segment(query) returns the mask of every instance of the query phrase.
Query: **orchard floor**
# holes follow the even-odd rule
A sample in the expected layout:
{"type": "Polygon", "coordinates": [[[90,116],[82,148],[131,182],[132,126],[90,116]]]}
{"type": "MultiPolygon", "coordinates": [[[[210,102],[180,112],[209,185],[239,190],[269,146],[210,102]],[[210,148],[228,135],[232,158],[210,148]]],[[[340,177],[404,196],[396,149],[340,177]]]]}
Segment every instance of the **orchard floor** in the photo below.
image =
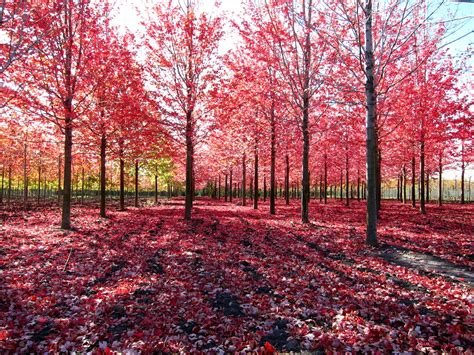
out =
{"type": "Polygon", "coordinates": [[[38,209],[27,212],[0,211],[0,348],[2,352],[115,351],[211,352],[216,353],[242,351],[367,351],[462,351],[473,350],[472,279],[473,266],[474,205],[428,206],[428,214],[423,216],[408,206],[384,201],[379,224],[380,247],[371,249],[364,244],[364,203],[353,202],[346,208],[337,200],[325,205],[313,201],[310,206],[311,224],[301,225],[297,200],[287,207],[278,201],[276,217],[268,215],[268,204],[262,204],[259,210],[201,198],[196,203],[192,222],[183,221],[183,200],[164,201],[159,205],[119,212],[111,210],[107,219],[98,218],[98,208],[76,206],[73,210],[73,232],[59,230],[60,209],[38,209]],[[435,264],[418,265],[429,258],[435,264]],[[436,264],[447,268],[438,273],[436,264]]]}

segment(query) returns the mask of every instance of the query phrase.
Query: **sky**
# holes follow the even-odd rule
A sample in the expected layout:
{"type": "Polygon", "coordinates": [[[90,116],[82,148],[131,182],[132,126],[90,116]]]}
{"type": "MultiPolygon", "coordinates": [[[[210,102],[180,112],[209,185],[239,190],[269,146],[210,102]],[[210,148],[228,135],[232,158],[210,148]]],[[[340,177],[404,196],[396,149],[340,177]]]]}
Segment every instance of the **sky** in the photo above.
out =
{"type": "MultiPolygon", "coordinates": [[[[471,48],[471,58],[469,62],[470,71],[465,80],[472,81],[474,62],[474,24],[474,3],[461,3],[454,1],[447,1],[441,7],[433,21],[444,21],[451,18],[462,19],[457,21],[447,23],[448,26],[456,26],[457,31],[451,36],[446,39],[446,43],[457,40],[452,43],[448,47],[453,55],[457,55],[471,48]],[[463,39],[455,40],[460,37],[463,39]]],[[[134,33],[139,33],[141,29],[140,19],[136,9],[143,11],[146,9],[146,3],[154,0],[137,0],[133,1],[121,0],[117,0],[116,6],[117,14],[114,20],[118,27],[124,31],[128,30],[134,33]]],[[[214,14],[226,12],[229,17],[237,16],[242,7],[240,0],[221,0],[219,8],[215,8],[215,0],[201,0],[201,10],[214,14]]],[[[235,37],[231,36],[226,36],[221,44],[221,50],[225,51],[231,48],[235,45],[235,37]]],[[[444,174],[445,178],[451,179],[455,178],[460,179],[460,171],[446,171],[444,174]]],[[[474,181],[474,169],[470,168],[466,173],[466,180],[471,176],[474,181]]]]}

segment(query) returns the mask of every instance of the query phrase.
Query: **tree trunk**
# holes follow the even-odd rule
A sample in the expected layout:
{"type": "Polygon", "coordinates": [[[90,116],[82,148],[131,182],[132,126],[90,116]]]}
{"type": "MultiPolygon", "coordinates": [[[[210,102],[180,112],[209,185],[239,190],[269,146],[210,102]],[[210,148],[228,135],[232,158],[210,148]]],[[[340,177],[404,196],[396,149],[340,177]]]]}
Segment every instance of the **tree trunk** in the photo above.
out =
{"type": "Polygon", "coordinates": [[[443,197],[442,180],[442,160],[440,156],[439,161],[439,174],[438,193],[438,205],[441,206],[442,206],[443,197]]]}
{"type": "Polygon", "coordinates": [[[429,203],[430,199],[430,180],[429,178],[430,172],[427,172],[426,177],[426,195],[425,200],[427,204],[429,203]]]}
{"type": "Polygon", "coordinates": [[[185,201],[185,209],[184,216],[185,220],[191,220],[192,211],[194,195],[194,155],[193,134],[192,115],[192,111],[188,109],[186,116],[186,164],[185,201]]]}
{"type": "Polygon", "coordinates": [[[242,206],[246,206],[246,154],[244,153],[242,157],[242,199],[242,206]]]}
{"type": "Polygon", "coordinates": [[[233,170],[231,167],[230,172],[229,189],[229,201],[232,202],[233,196],[233,170]]]}
{"type": "Polygon", "coordinates": [[[219,172],[218,181],[218,200],[222,199],[221,198],[221,175],[219,172]]]}
{"type": "Polygon", "coordinates": [[[122,157],[122,153],[121,152],[120,165],[120,174],[119,181],[120,179],[119,186],[120,184],[119,201],[119,210],[124,212],[125,208],[125,184],[124,177],[125,179],[124,172],[124,165],[125,165],[124,161],[122,157]]]}
{"type": "Polygon", "coordinates": [[[289,157],[287,153],[285,160],[286,161],[285,180],[285,195],[286,205],[289,205],[290,203],[290,190],[289,173],[290,169],[289,162],[289,157]]]}
{"type": "Polygon", "coordinates": [[[7,200],[7,204],[9,208],[10,206],[10,205],[12,194],[12,167],[10,164],[8,167],[8,187],[7,200]]]}
{"type": "Polygon", "coordinates": [[[264,202],[266,202],[267,192],[267,186],[266,179],[266,175],[264,175],[263,188],[263,198],[264,202]]]}
{"type": "Polygon", "coordinates": [[[1,184],[0,201],[0,205],[3,205],[4,186],[5,171],[5,167],[3,164],[2,169],[2,179],[1,184]]]}
{"type": "Polygon", "coordinates": [[[425,156],[424,147],[425,145],[423,137],[422,139],[420,149],[420,175],[419,179],[420,205],[420,213],[422,214],[426,214],[425,201],[425,156]]]}
{"type": "Polygon", "coordinates": [[[225,176],[225,180],[224,193],[224,201],[227,202],[228,200],[228,175],[226,172],[225,176]]]}
{"type": "Polygon", "coordinates": [[[327,156],[325,153],[324,160],[324,204],[327,204],[327,197],[328,183],[327,176],[328,178],[327,169],[327,156]]]}
{"type": "Polygon", "coordinates": [[[24,153],[23,172],[24,190],[23,203],[23,207],[25,211],[28,207],[28,184],[27,165],[27,145],[25,142],[24,147],[24,153]]]}
{"type": "Polygon", "coordinates": [[[343,173],[341,168],[340,175],[340,200],[342,203],[343,197],[343,173]]]}
{"type": "Polygon", "coordinates": [[[413,155],[412,160],[412,182],[411,191],[412,207],[416,207],[416,193],[415,189],[416,179],[415,162],[415,158],[413,155]]]}
{"type": "Polygon", "coordinates": [[[135,160],[135,198],[134,205],[135,207],[139,207],[139,169],[138,160],[135,160]]]}
{"type": "Polygon", "coordinates": [[[154,185],[155,189],[155,206],[158,202],[158,177],[155,173],[155,187],[154,185]]]}
{"type": "Polygon", "coordinates": [[[106,149],[107,143],[105,134],[102,134],[101,140],[100,153],[100,215],[102,218],[106,218],[106,149]]]}
{"type": "Polygon", "coordinates": [[[257,143],[255,143],[254,154],[254,181],[253,188],[254,196],[253,207],[254,209],[258,209],[259,190],[258,181],[258,176],[259,178],[258,171],[258,167],[259,161],[258,148],[257,143]]]}
{"type": "Polygon", "coordinates": [[[465,204],[465,165],[464,161],[462,161],[461,170],[461,199],[460,203],[463,204],[465,204]]]}
{"type": "Polygon", "coordinates": [[[321,204],[323,197],[323,178],[322,174],[320,174],[319,191],[319,200],[321,204]]]}
{"type": "Polygon", "coordinates": [[[405,205],[407,198],[407,179],[406,168],[404,164],[403,166],[403,178],[402,176],[403,182],[403,193],[402,200],[405,205]]]}
{"type": "Polygon", "coordinates": [[[276,128],[275,115],[275,111],[274,106],[276,102],[272,101],[272,107],[270,119],[271,119],[271,155],[270,178],[270,214],[272,215],[276,214],[275,197],[276,199],[276,178],[275,174],[276,168],[276,128]]]}
{"type": "Polygon", "coordinates": [[[374,63],[373,48],[372,25],[372,0],[366,0],[365,11],[366,18],[365,35],[365,53],[366,75],[366,83],[365,87],[367,114],[366,119],[366,153],[367,175],[366,179],[367,187],[367,211],[366,213],[367,219],[366,243],[370,245],[377,245],[377,144],[376,129],[377,125],[376,118],[376,96],[374,80],[374,63]]]}
{"type": "Polygon", "coordinates": [[[72,110],[72,96],[65,101],[65,107],[66,111],[64,132],[65,136],[64,147],[64,172],[63,189],[62,198],[63,202],[62,207],[61,229],[71,229],[71,194],[72,172],[72,147],[73,143],[72,139],[73,135],[72,118],[73,113],[72,110]]]}
{"type": "Polygon", "coordinates": [[[349,206],[349,157],[347,151],[346,153],[346,175],[345,184],[346,184],[345,188],[346,196],[346,206],[349,206]]]}
{"type": "Polygon", "coordinates": [[[359,171],[358,169],[357,185],[357,201],[360,202],[360,196],[361,198],[360,194],[361,190],[360,192],[360,182],[361,184],[360,178],[359,171]]]}
{"type": "Polygon", "coordinates": [[[461,199],[460,203],[463,204],[465,203],[465,186],[464,182],[465,178],[465,166],[466,168],[465,159],[465,147],[464,140],[462,140],[461,145],[461,199]]]}
{"type": "MultiPolygon", "coordinates": [[[[38,206],[40,204],[41,196],[41,172],[42,174],[41,167],[41,162],[40,160],[38,167],[38,187],[37,202],[38,206]]],[[[2,182],[2,192],[3,190],[3,180],[2,182]]],[[[3,179],[3,172],[2,174],[2,181],[3,179]]]]}
{"type": "Polygon", "coordinates": [[[81,171],[82,176],[81,187],[81,204],[84,205],[84,196],[85,190],[84,192],[85,184],[85,180],[84,178],[85,174],[84,167],[82,167],[82,173],[81,171]]]}

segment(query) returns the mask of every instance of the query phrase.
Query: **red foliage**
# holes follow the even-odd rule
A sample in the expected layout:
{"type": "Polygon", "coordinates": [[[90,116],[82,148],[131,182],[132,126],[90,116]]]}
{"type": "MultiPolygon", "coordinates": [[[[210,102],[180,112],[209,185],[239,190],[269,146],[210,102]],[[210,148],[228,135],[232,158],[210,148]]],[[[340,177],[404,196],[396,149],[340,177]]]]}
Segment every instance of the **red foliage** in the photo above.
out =
{"type": "MultiPolygon", "coordinates": [[[[395,265],[380,258],[377,249],[368,249],[364,244],[364,207],[354,202],[349,209],[335,202],[324,206],[312,201],[312,223],[304,226],[297,221],[298,205],[279,205],[277,216],[268,216],[265,203],[259,211],[198,199],[194,219],[188,223],[181,219],[182,201],[176,200],[156,207],[110,213],[110,219],[96,219],[97,211],[86,208],[73,209],[74,231],[66,232],[50,222],[58,220],[59,210],[3,213],[0,235],[0,349],[22,352],[73,351],[161,350],[175,352],[207,351],[226,352],[258,350],[264,352],[326,349],[330,351],[389,351],[468,350],[468,327],[472,298],[468,284],[433,273],[395,265]]],[[[473,265],[469,258],[473,232],[473,206],[428,207],[429,215],[423,216],[411,213],[408,207],[387,203],[381,213],[380,242],[433,254],[461,265],[473,265]]]]}

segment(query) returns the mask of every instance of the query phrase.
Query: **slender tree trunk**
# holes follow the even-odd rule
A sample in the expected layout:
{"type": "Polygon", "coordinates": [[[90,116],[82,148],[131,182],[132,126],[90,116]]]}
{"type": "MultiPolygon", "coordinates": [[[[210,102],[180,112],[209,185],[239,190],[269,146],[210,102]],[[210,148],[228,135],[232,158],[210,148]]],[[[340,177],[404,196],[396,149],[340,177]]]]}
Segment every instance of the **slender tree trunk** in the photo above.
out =
{"type": "Polygon", "coordinates": [[[412,160],[412,182],[411,191],[412,207],[416,207],[416,193],[415,189],[416,183],[416,179],[415,162],[415,158],[413,155],[412,160]]]}
{"type": "Polygon", "coordinates": [[[229,189],[229,201],[232,202],[233,196],[233,170],[231,167],[230,172],[229,189]]]}
{"type": "Polygon", "coordinates": [[[120,172],[119,183],[120,187],[119,198],[119,210],[124,212],[125,208],[125,178],[124,167],[125,163],[122,157],[122,153],[121,151],[120,158],[120,172]]]}
{"type": "Polygon", "coordinates": [[[258,209],[259,189],[258,181],[259,179],[258,165],[259,163],[258,146],[257,143],[255,143],[254,154],[254,182],[253,186],[254,190],[254,196],[253,207],[254,209],[258,209]]]}
{"type": "Polygon", "coordinates": [[[138,160],[135,160],[135,200],[134,205],[135,207],[139,207],[139,169],[138,160]]]}
{"type": "Polygon", "coordinates": [[[407,199],[407,177],[406,168],[404,164],[403,166],[403,173],[402,177],[403,181],[403,193],[402,200],[404,204],[406,203],[407,199]]]}
{"type": "Polygon", "coordinates": [[[327,204],[327,199],[328,183],[327,161],[327,156],[325,153],[324,160],[324,204],[327,204]]]}
{"type": "Polygon", "coordinates": [[[225,176],[225,180],[224,193],[224,201],[227,202],[228,200],[228,175],[226,172],[225,176]]]}
{"type": "Polygon", "coordinates": [[[357,184],[357,201],[360,202],[360,196],[361,198],[360,194],[361,190],[360,192],[360,182],[361,184],[360,178],[359,171],[358,169],[357,184]]]}
{"type": "Polygon", "coordinates": [[[465,182],[464,184],[465,176],[465,166],[466,168],[465,159],[465,147],[464,140],[462,140],[461,145],[461,199],[460,203],[463,204],[465,203],[465,182]]]}
{"type": "Polygon", "coordinates": [[[340,175],[340,199],[342,203],[343,197],[343,173],[341,168],[340,175]]]}
{"type": "Polygon", "coordinates": [[[345,181],[346,187],[345,185],[346,199],[346,206],[349,206],[349,156],[347,152],[346,153],[346,177],[345,181]]]}
{"type": "Polygon", "coordinates": [[[5,171],[5,167],[3,164],[2,169],[2,179],[1,184],[0,201],[0,205],[3,205],[4,186],[5,171]]]}
{"type": "Polygon", "coordinates": [[[275,173],[276,169],[276,133],[275,110],[275,103],[273,99],[272,103],[272,107],[270,119],[271,119],[271,155],[270,178],[270,214],[272,215],[276,214],[275,197],[276,199],[276,177],[275,173]]]}
{"type": "Polygon", "coordinates": [[[285,193],[286,205],[289,205],[290,203],[290,190],[289,173],[290,169],[289,162],[289,157],[287,153],[285,160],[286,160],[285,180],[285,193]]]}
{"type": "Polygon", "coordinates": [[[263,186],[263,198],[264,202],[266,202],[267,194],[267,190],[266,175],[264,175],[263,186]]]}
{"type": "Polygon", "coordinates": [[[366,242],[370,245],[377,245],[377,144],[376,129],[377,125],[376,118],[376,96],[374,78],[374,61],[373,48],[372,25],[372,0],[366,0],[365,7],[366,24],[365,29],[365,53],[366,75],[366,83],[365,87],[367,114],[366,121],[366,152],[367,174],[366,183],[367,181],[367,221],[366,242]]]}
{"type": "Polygon", "coordinates": [[[304,89],[302,94],[303,104],[302,132],[303,138],[302,172],[301,216],[302,223],[309,223],[309,201],[310,187],[309,164],[309,117],[310,95],[310,75],[312,59],[311,33],[312,19],[312,0],[308,0],[308,4],[307,11],[305,8],[305,19],[304,17],[306,31],[305,36],[305,46],[303,54],[304,66],[304,89]]]}
{"type": "Polygon", "coordinates": [[[218,181],[218,200],[221,200],[221,175],[219,172],[218,181]]]}
{"type": "Polygon", "coordinates": [[[427,204],[429,203],[430,199],[430,180],[429,178],[430,172],[427,172],[426,177],[426,196],[425,200],[427,204]]]}
{"type": "Polygon", "coordinates": [[[425,148],[424,138],[422,138],[420,149],[420,175],[419,179],[420,203],[420,213],[422,214],[426,214],[425,201],[425,157],[424,146],[425,148]]]}
{"type": "Polygon", "coordinates": [[[100,216],[106,219],[106,147],[107,143],[105,134],[102,134],[101,140],[100,153],[100,216]]]}
{"type": "MultiPolygon", "coordinates": [[[[38,167],[38,189],[37,200],[37,204],[39,205],[41,201],[41,172],[42,174],[41,167],[41,162],[40,160],[38,167]]],[[[3,189],[3,180],[2,182],[2,191],[3,189]]],[[[2,181],[3,179],[3,173],[2,175],[2,181]]]]}
{"type": "Polygon", "coordinates": [[[193,134],[192,115],[192,111],[188,109],[186,116],[186,180],[185,205],[185,209],[184,216],[185,220],[191,220],[192,211],[194,195],[194,155],[193,134]]]}
{"type": "Polygon", "coordinates": [[[242,159],[242,206],[246,206],[246,155],[244,152],[242,159]]]}
{"type": "Polygon", "coordinates": [[[85,182],[85,174],[84,167],[82,167],[82,174],[81,191],[81,204],[84,205],[84,198],[85,190],[84,192],[85,182]]]}
{"type": "Polygon", "coordinates": [[[73,129],[72,124],[72,96],[66,100],[65,109],[66,107],[65,127],[64,130],[65,134],[64,151],[64,175],[62,201],[63,199],[62,209],[61,229],[71,229],[71,200],[72,178],[72,147],[73,143],[72,138],[73,129]]]}
{"type": "Polygon", "coordinates": [[[158,202],[158,175],[155,174],[155,187],[154,185],[155,189],[155,206],[158,202]]]}
{"type": "Polygon", "coordinates": [[[23,204],[23,208],[26,210],[28,207],[28,182],[27,163],[27,145],[25,142],[24,147],[24,153],[23,172],[24,189],[23,204]]]}
{"type": "Polygon", "coordinates": [[[320,203],[322,202],[323,198],[323,179],[322,174],[320,174],[319,189],[319,199],[320,203]]]}
{"type": "Polygon", "coordinates": [[[442,179],[442,170],[443,172],[442,165],[442,160],[440,155],[439,162],[439,174],[438,193],[438,205],[441,206],[442,206],[443,198],[442,179]]]}

